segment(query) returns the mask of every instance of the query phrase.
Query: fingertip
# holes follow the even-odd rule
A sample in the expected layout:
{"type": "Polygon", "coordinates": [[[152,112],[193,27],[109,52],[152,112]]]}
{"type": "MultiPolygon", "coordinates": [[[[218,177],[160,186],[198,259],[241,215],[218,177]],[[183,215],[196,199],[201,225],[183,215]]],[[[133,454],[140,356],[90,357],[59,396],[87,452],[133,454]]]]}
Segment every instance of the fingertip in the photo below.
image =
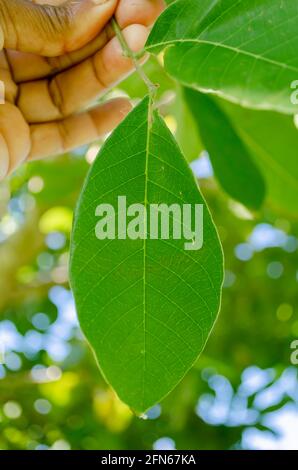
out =
{"type": "Polygon", "coordinates": [[[126,98],[116,98],[109,101],[100,106],[89,111],[97,127],[98,133],[100,136],[104,135],[113,130],[116,126],[122,122],[122,121],[132,109],[132,105],[130,101],[126,98]]]}
{"type": "Polygon", "coordinates": [[[149,31],[148,28],[140,24],[134,24],[129,26],[128,26],[123,30],[123,34],[125,38],[130,49],[135,53],[141,51],[144,47],[146,43],[147,39],[149,35],[149,31]]]}
{"type": "Polygon", "coordinates": [[[73,2],[73,8],[75,13],[73,21],[69,32],[70,36],[66,43],[64,52],[72,52],[84,46],[98,35],[106,25],[113,15],[117,6],[118,0],[88,0],[85,2],[73,2]]]}
{"type": "Polygon", "coordinates": [[[121,28],[124,28],[130,25],[135,24],[140,24],[144,26],[149,26],[153,24],[157,18],[165,8],[165,4],[164,0],[120,0],[115,15],[117,21],[121,28]]]}
{"type": "MultiPolygon", "coordinates": [[[[94,64],[96,68],[98,76],[101,82],[107,88],[114,86],[134,70],[134,66],[133,61],[129,58],[124,56],[122,47],[116,36],[108,42],[108,43],[99,53],[94,56],[94,64]]],[[[149,32],[149,31],[144,25],[135,24],[137,25],[131,25],[127,27],[122,31],[125,39],[130,49],[136,53],[142,50],[146,42],[149,32]]]]}
{"type": "Polygon", "coordinates": [[[132,104],[129,99],[122,97],[118,97],[120,98],[116,98],[110,101],[110,103],[114,109],[117,109],[118,114],[120,118],[124,118],[132,109],[132,104]]]}

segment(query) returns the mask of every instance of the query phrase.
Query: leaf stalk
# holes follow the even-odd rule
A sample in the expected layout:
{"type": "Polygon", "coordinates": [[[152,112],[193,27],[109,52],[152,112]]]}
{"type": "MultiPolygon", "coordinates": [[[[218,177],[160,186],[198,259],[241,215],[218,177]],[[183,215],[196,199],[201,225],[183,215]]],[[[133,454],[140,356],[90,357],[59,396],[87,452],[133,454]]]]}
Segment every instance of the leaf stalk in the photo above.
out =
{"type": "Polygon", "coordinates": [[[144,71],[142,67],[139,62],[139,60],[144,54],[140,55],[140,53],[134,53],[130,48],[117,22],[113,16],[111,21],[112,27],[121,45],[123,52],[123,56],[130,58],[133,62],[136,71],[148,89],[149,96],[153,102],[156,95],[158,86],[151,82],[151,81],[144,71]]]}

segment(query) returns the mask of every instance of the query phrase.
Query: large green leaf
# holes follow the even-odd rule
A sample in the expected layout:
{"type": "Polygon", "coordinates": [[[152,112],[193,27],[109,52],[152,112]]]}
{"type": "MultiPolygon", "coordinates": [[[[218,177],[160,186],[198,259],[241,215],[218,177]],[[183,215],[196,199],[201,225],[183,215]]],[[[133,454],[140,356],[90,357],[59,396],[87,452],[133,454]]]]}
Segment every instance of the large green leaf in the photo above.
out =
{"type": "Polygon", "coordinates": [[[248,207],[254,209],[258,209],[261,205],[264,199],[265,193],[265,186],[263,177],[242,140],[238,135],[226,114],[221,109],[211,97],[191,89],[185,89],[185,94],[186,100],[195,118],[198,125],[201,137],[209,154],[211,160],[215,175],[223,188],[231,197],[239,201],[248,207]]]}
{"type": "Polygon", "coordinates": [[[167,51],[165,57],[165,66],[171,75],[186,85],[207,92],[213,92],[225,98],[248,107],[275,110],[286,113],[297,113],[297,106],[291,98],[292,91],[291,84],[298,78],[298,41],[297,28],[298,0],[180,0],[168,7],[156,23],[149,37],[146,48],[151,52],[159,52],[167,46],[172,46],[167,51]]]}
{"type": "Polygon", "coordinates": [[[196,360],[203,347],[215,321],[219,307],[222,278],[222,254],[219,239],[205,202],[200,193],[193,176],[172,135],[157,112],[152,113],[146,97],[118,127],[104,145],[90,171],[81,195],[75,217],[71,255],[71,281],[81,326],[94,351],[103,374],[122,400],[138,412],[142,412],[160,400],[173,389],[196,360]],[[148,210],[150,204],[192,204],[192,216],[197,204],[204,204],[204,240],[202,248],[196,251],[185,251],[185,239],[117,239],[97,240],[94,229],[99,218],[95,217],[96,206],[103,203],[110,204],[117,209],[118,196],[127,196],[127,206],[138,203],[144,205],[148,210]]]}
{"type": "Polygon", "coordinates": [[[229,117],[238,133],[254,158],[256,163],[264,175],[267,191],[267,202],[283,212],[297,216],[298,198],[298,131],[295,125],[292,117],[279,114],[274,112],[249,110],[222,100],[217,99],[218,103],[229,117]]]}

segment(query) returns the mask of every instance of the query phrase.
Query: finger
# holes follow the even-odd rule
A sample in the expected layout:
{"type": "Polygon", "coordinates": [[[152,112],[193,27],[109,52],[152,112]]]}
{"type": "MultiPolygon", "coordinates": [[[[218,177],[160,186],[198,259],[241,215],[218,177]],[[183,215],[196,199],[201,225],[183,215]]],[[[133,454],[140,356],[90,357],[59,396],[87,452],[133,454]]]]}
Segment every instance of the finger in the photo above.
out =
{"type": "Polygon", "coordinates": [[[2,178],[15,169],[20,163],[26,159],[30,151],[30,135],[29,128],[19,110],[11,104],[7,103],[0,106],[0,177],[2,178]],[[16,128],[17,130],[17,137],[16,134],[16,128]]]}
{"type": "Polygon", "coordinates": [[[7,145],[5,140],[1,133],[0,134],[0,181],[5,178],[8,173],[9,165],[9,153],[7,145]]]}
{"type": "MultiPolygon", "coordinates": [[[[123,56],[123,50],[118,40],[115,36],[97,54],[78,65],[58,75],[51,80],[42,80],[20,84],[19,91],[18,106],[29,123],[47,122],[64,118],[80,111],[90,105],[111,87],[130,73],[134,68],[132,60],[123,56]]],[[[146,27],[139,25],[131,25],[122,32],[130,48],[135,52],[143,48],[149,32],[146,27]]]]}
{"type": "Polygon", "coordinates": [[[28,0],[31,1],[33,3],[41,5],[46,5],[59,6],[63,4],[67,0],[28,0]]]}
{"type": "Polygon", "coordinates": [[[21,52],[10,49],[6,49],[6,55],[16,83],[24,82],[52,76],[79,63],[99,51],[108,41],[112,36],[107,36],[108,28],[106,27],[98,36],[83,47],[75,51],[55,57],[45,57],[36,54],[21,52]]]}
{"type": "MultiPolygon", "coordinates": [[[[14,78],[17,83],[24,81],[34,80],[55,74],[80,62],[93,55],[105,45],[114,35],[111,25],[107,25],[97,37],[82,48],[64,55],[56,57],[44,57],[28,53],[22,53],[12,50],[7,51],[9,62],[12,69],[14,78]]],[[[122,28],[135,24],[139,24],[147,26],[153,23],[164,8],[164,0],[120,0],[116,12],[116,18],[122,28]]],[[[38,4],[42,1],[51,3],[55,0],[38,0],[38,4]]],[[[61,3],[61,0],[56,1],[61,3]]]]}
{"type": "Polygon", "coordinates": [[[15,101],[17,94],[17,87],[12,77],[10,68],[4,51],[0,51],[0,78],[4,85],[4,89],[5,95],[4,97],[6,101],[13,103],[15,101]]]}
{"type": "Polygon", "coordinates": [[[122,29],[131,24],[140,24],[146,26],[152,25],[160,14],[165,8],[165,4],[164,0],[120,0],[120,1],[115,13],[116,21],[122,29]]]}
{"type": "Polygon", "coordinates": [[[46,56],[55,56],[78,49],[86,44],[96,36],[103,28],[112,16],[117,5],[117,0],[69,0],[58,6],[48,5],[41,5],[29,2],[26,0],[2,0],[0,4],[0,28],[2,28],[4,39],[4,47],[21,51],[34,53],[46,56]]]}
{"type": "Polygon", "coordinates": [[[30,126],[32,146],[28,160],[35,160],[64,153],[80,146],[93,142],[106,134],[115,128],[123,119],[131,109],[131,105],[129,101],[123,98],[119,98],[110,101],[87,112],[67,118],[61,121],[35,125],[30,126]]]}

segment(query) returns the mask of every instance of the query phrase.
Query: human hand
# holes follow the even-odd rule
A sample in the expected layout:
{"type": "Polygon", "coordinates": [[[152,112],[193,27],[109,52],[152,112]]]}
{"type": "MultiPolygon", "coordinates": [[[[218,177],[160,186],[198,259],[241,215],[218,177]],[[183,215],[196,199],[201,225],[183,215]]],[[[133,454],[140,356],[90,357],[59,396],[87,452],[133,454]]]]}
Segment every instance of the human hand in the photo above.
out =
{"type": "Polygon", "coordinates": [[[104,93],[133,71],[132,60],[123,56],[121,47],[109,23],[113,14],[133,52],[142,50],[148,35],[148,28],[163,9],[163,0],[54,0],[0,0],[0,80],[4,83],[5,95],[5,103],[0,105],[0,179],[9,174],[24,161],[37,159],[52,155],[59,154],[95,140],[113,129],[131,109],[129,101],[124,98],[115,99],[90,109],[88,107],[104,93]]]}

